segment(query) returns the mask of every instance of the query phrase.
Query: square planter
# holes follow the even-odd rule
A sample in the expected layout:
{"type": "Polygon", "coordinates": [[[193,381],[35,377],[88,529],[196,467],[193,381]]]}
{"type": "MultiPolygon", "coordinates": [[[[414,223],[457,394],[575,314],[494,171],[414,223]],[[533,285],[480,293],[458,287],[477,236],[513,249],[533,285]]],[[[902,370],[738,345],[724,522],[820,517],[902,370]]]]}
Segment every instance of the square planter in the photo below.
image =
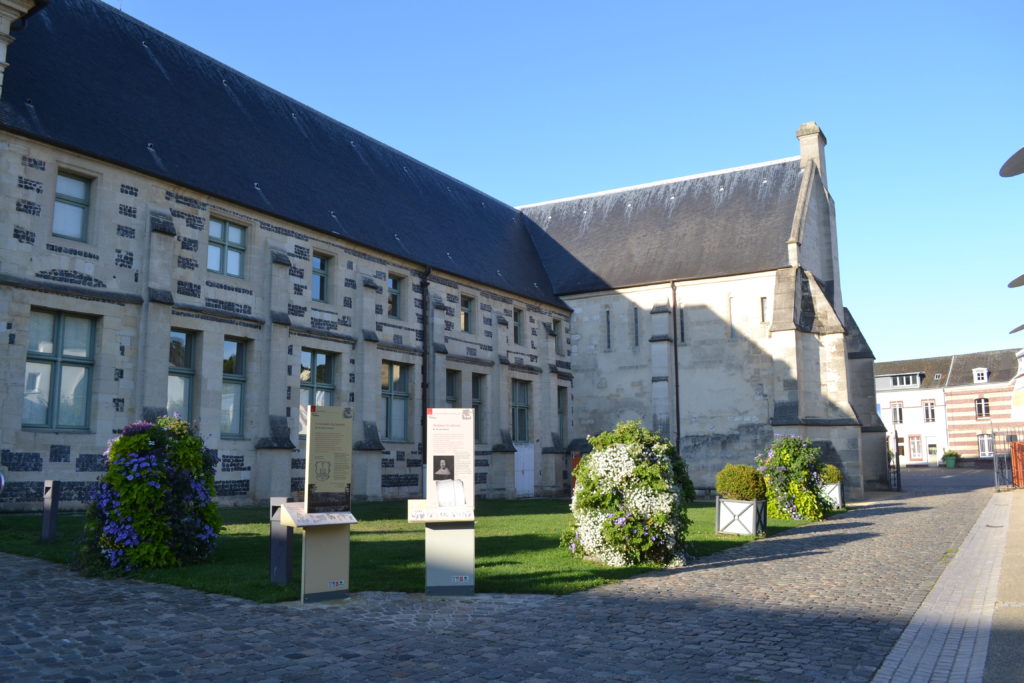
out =
{"type": "Polygon", "coordinates": [[[821,490],[823,496],[831,501],[834,509],[838,510],[845,507],[845,498],[844,493],[842,481],[829,484],[824,484],[821,490]]]}
{"type": "Polygon", "coordinates": [[[735,500],[716,497],[716,533],[759,536],[766,533],[767,525],[767,500],[735,500]]]}

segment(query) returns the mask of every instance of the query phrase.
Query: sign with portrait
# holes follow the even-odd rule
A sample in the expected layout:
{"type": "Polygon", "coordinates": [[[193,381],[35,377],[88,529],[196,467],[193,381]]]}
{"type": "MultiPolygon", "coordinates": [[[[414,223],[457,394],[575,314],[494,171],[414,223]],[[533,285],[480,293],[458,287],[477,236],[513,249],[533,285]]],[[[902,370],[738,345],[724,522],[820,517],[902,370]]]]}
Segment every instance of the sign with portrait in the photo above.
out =
{"type": "Polygon", "coordinates": [[[474,516],[475,455],[473,435],[474,431],[474,411],[470,409],[442,409],[434,408],[427,411],[426,500],[409,501],[408,521],[472,521],[474,516]]]}

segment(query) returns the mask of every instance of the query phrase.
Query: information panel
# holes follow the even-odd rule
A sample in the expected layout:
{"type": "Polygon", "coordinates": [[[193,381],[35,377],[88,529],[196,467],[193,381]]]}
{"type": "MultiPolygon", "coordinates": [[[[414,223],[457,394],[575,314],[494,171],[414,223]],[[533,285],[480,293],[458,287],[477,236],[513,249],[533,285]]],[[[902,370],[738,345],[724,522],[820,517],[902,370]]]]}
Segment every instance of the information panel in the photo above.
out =
{"type": "Polygon", "coordinates": [[[351,510],[352,433],[353,413],[352,407],[320,406],[305,406],[307,427],[304,513],[343,512],[351,510]]]}
{"type": "Polygon", "coordinates": [[[474,510],[475,457],[473,436],[474,414],[473,409],[446,409],[432,408],[427,410],[426,500],[408,500],[408,521],[474,521],[474,510]]]}

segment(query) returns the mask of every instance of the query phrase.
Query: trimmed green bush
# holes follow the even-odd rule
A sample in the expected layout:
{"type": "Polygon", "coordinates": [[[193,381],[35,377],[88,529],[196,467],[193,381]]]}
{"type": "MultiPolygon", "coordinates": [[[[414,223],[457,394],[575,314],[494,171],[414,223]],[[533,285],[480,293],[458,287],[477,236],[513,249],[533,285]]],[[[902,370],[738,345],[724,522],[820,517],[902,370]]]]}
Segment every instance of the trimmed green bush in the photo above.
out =
{"type": "Polygon", "coordinates": [[[684,541],[689,522],[685,509],[687,487],[692,493],[692,483],[686,473],[685,463],[675,455],[673,444],[659,435],[651,432],[636,421],[619,424],[616,429],[589,439],[595,450],[583,456],[574,473],[576,478],[571,507],[573,522],[562,535],[561,545],[572,553],[612,566],[680,563],[685,561],[684,541]]]}
{"type": "Polygon", "coordinates": [[[823,484],[833,484],[841,482],[843,479],[843,474],[839,467],[831,464],[825,464],[820,467],[819,472],[821,480],[823,484]]]}
{"type": "Polygon", "coordinates": [[[83,570],[124,572],[139,568],[164,568],[196,563],[207,558],[215,547],[222,523],[213,497],[216,456],[207,449],[188,423],[176,417],[164,416],[153,422],[138,422],[127,425],[120,436],[111,442],[105,454],[108,468],[94,491],[86,515],[85,538],[77,560],[83,570]]]}
{"type": "Polygon", "coordinates": [[[766,486],[763,477],[754,466],[728,464],[716,475],[716,490],[719,496],[730,499],[739,500],[762,500],[766,498],[766,486]]]}

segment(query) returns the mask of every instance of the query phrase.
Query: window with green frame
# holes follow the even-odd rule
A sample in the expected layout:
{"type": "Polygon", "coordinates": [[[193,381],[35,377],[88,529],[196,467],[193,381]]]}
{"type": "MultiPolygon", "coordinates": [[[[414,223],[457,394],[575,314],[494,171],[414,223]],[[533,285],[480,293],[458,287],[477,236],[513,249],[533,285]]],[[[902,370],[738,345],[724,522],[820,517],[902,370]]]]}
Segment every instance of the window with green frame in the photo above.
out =
{"type": "Polygon", "coordinates": [[[381,409],[384,422],[383,439],[391,441],[408,441],[408,415],[410,403],[409,389],[410,385],[409,377],[412,371],[412,366],[388,361],[383,361],[381,368],[381,396],[382,404],[381,409]]]}
{"type": "Polygon", "coordinates": [[[95,321],[90,318],[43,310],[33,310],[30,315],[22,415],[22,426],[58,429],[86,429],[89,425],[91,394],[91,377],[94,361],[95,321]]]}
{"type": "Polygon", "coordinates": [[[300,406],[329,406],[334,405],[335,388],[334,379],[334,355],[313,349],[303,348],[300,355],[300,406]]]}
{"type": "Polygon", "coordinates": [[[193,398],[194,392],[196,335],[192,332],[178,329],[171,329],[170,336],[167,401],[166,411],[170,415],[177,415],[189,422],[193,419],[193,398]]]}
{"type": "Polygon", "coordinates": [[[212,218],[209,220],[207,266],[209,271],[237,277],[243,277],[244,269],[245,241],[246,231],[243,226],[224,220],[212,218]]]}
{"type": "Polygon", "coordinates": [[[223,345],[223,362],[221,408],[221,435],[228,437],[242,437],[244,433],[244,409],[246,374],[246,355],[247,343],[242,340],[225,338],[223,345]]]}
{"type": "Polygon", "coordinates": [[[460,401],[460,395],[461,373],[455,370],[446,370],[446,405],[450,408],[455,408],[459,407],[460,401]]]}
{"type": "Polygon", "coordinates": [[[86,241],[91,188],[91,181],[85,178],[58,172],[52,231],[54,235],[82,241],[86,241]]]}
{"type": "Polygon", "coordinates": [[[311,297],[313,301],[328,302],[328,268],[330,257],[314,251],[311,258],[311,271],[312,275],[311,288],[311,297]]]}
{"type": "Polygon", "coordinates": [[[564,387],[558,387],[556,396],[557,406],[558,434],[562,445],[567,446],[568,424],[569,410],[568,406],[569,402],[568,388],[564,387]]]}
{"type": "Polygon", "coordinates": [[[512,380],[512,398],[511,402],[512,412],[512,438],[514,442],[530,442],[531,427],[530,422],[530,404],[531,382],[522,380],[512,380]]]}
{"type": "Polygon", "coordinates": [[[486,387],[486,375],[473,372],[471,380],[472,406],[474,410],[474,441],[482,444],[485,440],[486,431],[485,427],[486,425],[484,411],[484,399],[486,387]]]}
{"type": "Polygon", "coordinates": [[[471,296],[460,295],[460,330],[467,333],[474,333],[473,321],[474,311],[474,300],[471,296]]]}
{"type": "Polygon", "coordinates": [[[394,274],[388,274],[387,279],[387,316],[393,318],[401,318],[403,311],[401,292],[403,282],[403,278],[394,274]]]}

